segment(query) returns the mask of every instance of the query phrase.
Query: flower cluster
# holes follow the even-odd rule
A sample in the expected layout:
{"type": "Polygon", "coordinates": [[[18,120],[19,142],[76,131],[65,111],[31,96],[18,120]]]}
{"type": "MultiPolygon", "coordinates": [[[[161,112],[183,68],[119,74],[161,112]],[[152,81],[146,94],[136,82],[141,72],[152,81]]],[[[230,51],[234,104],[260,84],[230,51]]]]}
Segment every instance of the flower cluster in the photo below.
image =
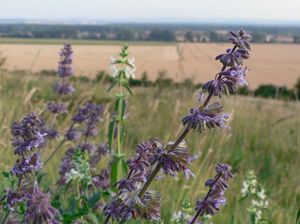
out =
{"type": "Polygon", "coordinates": [[[73,75],[74,71],[72,67],[73,55],[73,51],[71,45],[67,44],[61,49],[60,54],[60,59],[58,67],[58,74],[61,79],[61,81],[55,84],[54,89],[59,95],[69,95],[73,93],[74,91],[74,89],[72,85],[71,85],[67,82],[67,78],[73,75]]]}
{"type": "Polygon", "coordinates": [[[44,128],[44,124],[43,120],[34,113],[29,113],[28,115],[23,118],[20,122],[14,122],[11,127],[11,132],[13,136],[12,143],[12,144],[14,148],[14,153],[18,155],[23,156],[27,154],[35,149],[42,147],[44,142],[45,142],[45,138],[46,134],[43,132],[44,128]]]}
{"type": "Polygon", "coordinates": [[[203,85],[202,89],[207,92],[211,95],[220,97],[224,94],[230,94],[235,93],[238,88],[247,85],[245,78],[246,73],[249,69],[247,67],[243,67],[243,61],[250,57],[250,52],[251,48],[249,42],[251,38],[249,34],[245,33],[245,31],[241,30],[238,33],[230,32],[230,36],[229,40],[235,45],[232,49],[227,49],[226,53],[217,56],[215,60],[219,60],[223,65],[223,70],[216,75],[215,79],[208,82],[203,85]],[[227,66],[229,68],[226,70],[227,66]]]}
{"type": "Polygon", "coordinates": [[[201,217],[205,215],[209,215],[213,216],[219,209],[220,211],[220,206],[224,205],[226,203],[226,199],[224,197],[224,192],[228,187],[227,181],[233,177],[233,175],[231,172],[231,168],[229,165],[222,163],[218,163],[215,169],[217,173],[215,177],[206,181],[205,186],[209,187],[210,188],[206,196],[202,199],[197,201],[195,209],[197,213],[194,217],[190,223],[194,223],[200,215],[200,217],[201,217]]]}
{"type": "Polygon", "coordinates": [[[244,182],[243,181],[243,186],[241,191],[243,199],[250,198],[251,200],[251,204],[248,208],[251,218],[254,222],[252,223],[258,224],[262,222],[265,220],[265,216],[264,218],[263,215],[264,211],[268,208],[269,204],[268,200],[267,199],[265,190],[258,182],[255,174],[252,170],[247,172],[244,182]]]}
{"type": "Polygon", "coordinates": [[[229,113],[223,113],[223,107],[220,103],[216,102],[215,102],[202,109],[197,108],[195,109],[191,109],[189,115],[187,115],[182,119],[183,125],[185,125],[189,128],[197,130],[200,132],[204,131],[206,126],[209,129],[217,127],[222,128],[227,128],[229,127],[224,124],[228,121],[229,117],[229,113]]]}
{"type": "MultiPolygon", "coordinates": [[[[83,141],[73,148],[69,148],[66,152],[61,164],[60,171],[59,173],[61,177],[58,183],[62,185],[65,184],[68,179],[70,179],[70,174],[75,174],[74,171],[82,173],[78,168],[80,166],[74,166],[74,162],[72,162],[77,149],[83,152],[87,151],[89,159],[89,165],[91,169],[95,168],[100,161],[108,152],[108,146],[105,144],[101,144],[97,146],[88,141],[89,137],[97,136],[98,132],[98,123],[102,120],[102,116],[104,111],[104,107],[100,104],[96,104],[88,102],[84,106],[79,108],[77,112],[72,119],[73,123],[65,135],[65,140],[80,140],[81,136],[84,137],[83,141]],[[82,123],[84,126],[83,128],[79,128],[82,123]],[[75,129],[75,125],[80,126],[75,129]]],[[[102,170],[99,175],[95,175],[94,181],[99,185],[105,186],[108,184],[103,184],[99,183],[99,177],[101,177],[101,181],[107,182],[107,178],[103,178],[103,174],[104,170],[102,170]]]]}
{"type": "Polygon", "coordinates": [[[61,223],[57,221],[57,217],[59,213],[55,208],[53,208],[50,202],[50,194],[45,194],[36,186],[35,186],[32,193],[28,196],[27,204],[27,208],[25,218],[26,223],[45,223],[54,224],[58,224],[61,223]]]}
{"type": "MultiPolygon", "coordinates": [[[[67,81],[67,78],[73,75],[72,60],[73,62],[73,52],[71,46],[72,45],[67,44],[61,49],[60,54],[60,59],[58,67],[58,75],[60,79],[61,77],[61,81],[56,83],[54,87],[55,92],[59,95],[69,95],[73,93],[74,89],[67,81]]],[[[60,114],[67,113],[67,108],[66,104],[59,102],[48,102],[47,104],[47,108],[51,113],[56,114],[60,114]]]]}
{"type": "Polygon", "coordinates": [[[133,79],[135,78],[135,74],[134,74],[136,69],[135,64],[134,65],[135,59],[133,58],[128,58],[129,53],[127,45],[124,45],[120,54],[120,58],[111,57],[111,61],[110,66],[112,73],[112,77],[116,78],[120,78],[121,75],[123,79],[124,78],[129,79],[133,79]]]}

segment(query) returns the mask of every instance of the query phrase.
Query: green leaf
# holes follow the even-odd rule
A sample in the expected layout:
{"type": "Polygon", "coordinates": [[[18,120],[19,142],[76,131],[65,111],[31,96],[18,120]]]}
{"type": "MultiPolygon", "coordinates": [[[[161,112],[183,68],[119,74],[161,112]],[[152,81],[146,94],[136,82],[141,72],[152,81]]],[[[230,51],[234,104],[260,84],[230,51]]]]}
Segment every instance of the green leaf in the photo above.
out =
{"type": "Polygon", "coordinates": [[[109,87],[107,90],[108,93],[117,83],[118,82],[114,81],[113,82],[109,87]]]}
{"type": "Polygon", "coordinates": [[[300,207],[297,213],[296,222],[296,224],[300,224],[300,207]]]}
{"type": "Polygon", "coordinates": [[[125,87],[130,94],[131,95],[133,96],[134,95],[131,90],[129,84],[124,84],[125,87]]]}
{"type": "Polygon", "coordinates": [[[112,148],[114,136],[114,132],[116,123],[114,119],[112,119],[109,125],[108,138],[108,144],[110,152],[111,154],[112,152],[112,148]]]}
{"type": "Polygon", "coordinates": [[[126,175],[128,172],[128,167],[127,163],[124,159],[124,157],[121,161],[122,168],[123,174],[124,175],[126,175]]]}
{"type": "Polygon", "coordinates": [[[114,186],[117,181],[118,175],[119,159],[118,157],[114,157],[111,168],[111,185],[114,186]]]}
{"type": "Polygon", "coordinates": [[[96,192],[92,195],[92,196],[87,199],[87,204],[89,208],[94,208],[97,204],[100,199],[102,192],[98,191],[96,192]]]}
{"type": "Polygon", "coordinates": [[[6,178],[9,178],[10,177],[10,173],[5,171],[2,171],[2,175],[6,178]]]}

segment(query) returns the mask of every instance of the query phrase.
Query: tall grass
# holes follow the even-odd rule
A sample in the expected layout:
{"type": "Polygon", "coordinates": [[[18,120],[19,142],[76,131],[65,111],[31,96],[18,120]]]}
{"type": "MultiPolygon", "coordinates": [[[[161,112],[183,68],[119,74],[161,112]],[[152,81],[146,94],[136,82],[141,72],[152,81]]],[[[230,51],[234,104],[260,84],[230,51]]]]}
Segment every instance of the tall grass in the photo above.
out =
{"type": "MultiPolygon", "coordinates": [[[[175,182],[168,177],[153,186],[158,189],[164,199],[162,203],[162,218],[167,224],[174,210],[178,210],[184,198],[188,196],[193,199],[205,194],[206,190],[203,185],[206,179],[213,176],[213,167],[217,161],[230,162],[237,177],[231,183],[231,187],[227,194],[228,203],[221,214],[217,214],[213,219],[213,223],[246,223],[249,217],[243,202],[239,202],[243,178],[248,170],[254,170],[258,177],[260,182],[265,186],[270,203],[270,217],[271,223],[295,223],[296,215],[300,205],[299,165],[298,161],[300,157],[300,104],[273,100],[243,97],[233,97],[226,100],[225,107],[232,109],[231,131],[206,131],[200,138],[196,137],[197,133],[192,133],[187,139],[192,152],[199,157],[193,164],[192,170],[197,174],[195,178],[187,181],[180,176],[175,182]]],[[[129,155],[134,154],[134,146],[139,142],[158,135],[164,141],[175,138],[180,131],[178,121],[186,112],[186,108],[193,105],[192,97],[197,98],[198,93],[187,88],[159,90],[155,88],[135,88],[135,97],[129,98],[130,110],[128,132],[124,150],[129,155]]],[[[51,88],[53,81],[53,77],[39,76],[28,74],[19,74],[0,72],[0,93],[1,97],[0,106],[0,151],[1,155],[0,170],[9,170],[13,163],[14,157],[11,145],[10,125],[14,120],[18,120],[25,114],[32,111],[47,117],[44,104],[49,100],[56,100],[51,88]]],[[[105,92],[107,86],[97,83],[90,82],[80,83],[73,79],[77,91],[71,101],[71,112],[76,110],[77,106],[73,102],[85,102],[91,98],[99,102],[113,103],[112,95],[105,92]]],[[[67,144],[45,168],[47,175],[43,183],[46,187],[54,183],[57,179],[60,160],[68,146],[67,144]]],[[[70,115],[65,115],[58,120],[59,128],[63,129],[71,119],[70,115]]],[[[47,158],[55,146],[50,144],[42,157],[47,158]]],[[[104,141],[107,135],[107,130],[102,129],[99,138],[104,141]]],[[[1,175],[0,180],[0,193],[2,193],[5,184],[1,175]]],[[[108,122],[109,115],[106,111],[104,121],[108,122]]],[[[107,123],[102,127],[108,127],[107,123]]]]}

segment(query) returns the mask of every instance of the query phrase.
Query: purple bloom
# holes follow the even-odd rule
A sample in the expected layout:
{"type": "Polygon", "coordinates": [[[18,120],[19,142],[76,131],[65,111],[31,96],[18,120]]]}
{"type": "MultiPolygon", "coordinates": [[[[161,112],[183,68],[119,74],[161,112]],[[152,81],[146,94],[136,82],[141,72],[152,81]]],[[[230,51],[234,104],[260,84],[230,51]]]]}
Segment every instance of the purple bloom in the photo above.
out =
{"type": "Polygon", "coordinates": [[[89,164],[90,162],[91,167],[96,167],[96,166],[102,158],[104,156],[108,153],[108,145],[106,144],[102,144],[98,146],[93,149],[93,151],[89,151],[90,155],[90,159],[89,164]]]}
{"type": "Polygon", "coordinates": [[[12,210],[14,210],[14,206],[19,203],[26,202],[28,198],[28,196],[24,191],[18,190],[16,191],[8,190],[6,196],[5,196],[7,203],[8,208],[12,210]]]}
{"type": "Polygon", "coordinates": [[[204,199],[197,201],[195,210],[198,211],[200,216],[207,215],[213,215],[219,210],[221,205],[225,205],[226,201],[226,199],[222,197],[218,198],[212,198],[204,199]]]}
{"type": "Polygon", "coordinates": [[[231,172],[231,168],[228,164],[222,163],[218,163],[215,169],[217,173],[217,174],[221,175],[224,180],[229,180],[227,179],[233,178],[233,174],[231,172]]]}
{"type": "Polygon", "coordinates": [[[58,71],[59,76],[63,78],[71,76],[74,72],[71,66],[72,65],[73,57],[73,52],[71,46],[72,45],[67,44],[61,49],[60,53],[60,57],[61,57],[59,62],[58,71]]]}
{"type": "Polygon", "coordinates": [[[222,163],[218,163],[215,168],[217,173],[217,175],[212,179],[207,180],[205,184],[206,187],[207,185],[210,189],[207,194],[205,198],[202,199],[197,201],[195,209],[197,212],[196,216],[193,219],[191,223],[195,223],[194,222],[198,217],[199,216],[210,215],[214,215],[220,208],[220,206],[225,205],[226,201],[224,197],[224,192],[228,187],[227,181],[234,176],[233,175],[230,171],[231,171],[231,167],[229,165],[222,163]]]}
{"type": "Polygon", "coordinates": [[[43,132],[44,127],[44,122],[34,113],[30,113],[21,120],[21,122],[16,122],[12,124],[11,128],[11,132],[13,136],[13,138],[12,143],[15,149],[14,152],[16,154],[23,155],[33,150],[34,149],[41,147],[45,141],[45,138],[46,134],[41,132],[43,132]]]}
{"type": "Polygon", "coordinates": [[[75,140],[76,141],[80,139],[81,133],[80,131],[74,128],[71,128],[65,135],[65,137],[66,139],[71,141],[75,140]]]}
{"type": "Polygon", "coordinates": [[[66,105],[64,103],[60,103],[50,102],[48,103],[47,104],[47,109],[52,113],[56,114],[60,114],[67,113],[68,111],[66,105]]]}
{"type": "Polygon", "coordinates": [[[182,119],[183,125],[187,125],[190,128],[195,129],[201,132],[205,129],[205,126],[210,129],[215,127],[224,128],[228,128],[225,124],[228,120],[229,116],[227,113],[223,113],[223,108],[221,104],[217,102],[216,102],[203,109],[191,109],[189,115],[187,115],[182,119]]]}
{"type": "Polygon", "coordinates": [[[65,174],[69,172],[70,171],[72,167],[72,163],[71,163],[73,156],[75,152],[75,150],[74,148],[70,148],[65,152],[65,156],[63,157],[59,172],[60,176],[60,181],[59,179],[58,184],[62,184],[61,185],[65,184],[66,180],[65,174]]]}
{"type": "Polygon", "coordinates": [[[33,155],[27,158],[23,158],[21,161],[19,160],[18,159],[11,171],[11,174],[19,177],[28,176],[28,175],[41,169],[42,167],[41,157],[40,154],[36,153],[33,154],[33,155]]]}
{"type": "Polygon", "coordinates": [[[225,54],[221,54],[216,57],[216,60],[220,60],[221,63],[225,66],[233,67],[244,64],[243,63],[243,60],[248,59],[250,56],[249,52],[246,50],[239,49],[233,51],[233,49],[227,49],[225,54]]]}
{"type": "Polygon", "coordinates": [[[65,83],[57,82],[54,86],[54,90],[57,94],[62,95],[71,95],[75,90],[73,86],[67,83],[65,83]]]}
{"type": "Polygon", "coordinates": [[[126,178],[119,181],[118,181],[117,185],[119,190],[122,192],[123,190],[130,191],[128,192],[133,191],[137,189],[137,184],[144,182],[146,182],[146,178],[144,174],[144,173],[139,172],[135,172],[130,178],[126,178]]]}
{"type": "Polygon", "coordinates": [[[46,134],[47,139],[55,139],[59,137],[59,135],[58,131],[54,128],[43,128],[45,129],[41,132],[44,134],[46,134]]]}
{"type": "Polygon", "coordinates": [[[230,36],[229,40],[237,47],[240,49],[245,50],[251,50],[251,48],[249,42],[251,40],[251,36],[244,31],[245,30],[241,30],[237,33],[233,32],[230,32],[230,36]]]}
{"type": "Polygon", "coordinates": [[[94,184],[96,187],[104,190],[108,188],[109,186],[109,173],[107,169],[102,169],[104,170],[101,170],[100,174],[93,177],[92,180],[94,184]]]}
{"type": "Polygon", "coordinates": [[[77,114],[73,117],[73,121],[80,123],[85,122],[89,124],[93,124],[97,123],[101,121],[102,115],[104,111],[104,107],[100,104],[99,105],[92,103],[86,103],[83,108],[79,108],[77,114]]]}
{"type": "Polygon", "coordinates": [[[174,149],[169,149],[172,147],[171,146],[175,143],[171,142],[166,146],[166,150],[164,150],[161,154],[160,158],[157,160],[162,164],[162,168],[166,174],[169,174],[174,176],[178,172],[183,172],[187,178],[194,175],[187,166],[190,165],[191,161],[191,157],[190,157],[188,148],[185,146],[185,142],[183,142],[178,146],[174,149]]]}
{"type": "Polygon", "coordinates": [[[57,217],[59,213],[55,208],[53,208],[50,202],[50,194],[45,194],[39,190],[37,186],[35,186],[33,190],[32,194],[30,194],[27,202],[27,208],[25,216],[25,219],[26,223],[41,223],[58,224],[57,217]]]}

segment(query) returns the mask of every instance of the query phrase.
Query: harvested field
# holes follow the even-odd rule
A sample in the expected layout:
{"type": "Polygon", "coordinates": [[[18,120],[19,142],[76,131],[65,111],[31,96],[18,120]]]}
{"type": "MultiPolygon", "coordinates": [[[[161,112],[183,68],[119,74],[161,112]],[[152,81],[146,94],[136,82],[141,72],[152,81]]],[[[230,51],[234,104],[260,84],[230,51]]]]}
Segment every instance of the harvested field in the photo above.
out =
{"type": "MultiPolygon", "coordinates": [[[[137,59],[136,63],[138,68],[137,73],[139,78],[144,71],[148,72],[148,77],[153,80],[157,77],[159,71],[165,70],[168,76],[176,81],[182,81],[187,78],[191,78],[196,82],[203,82],[212,77],[212,74],[216,73],[220,67],[220,63],[210,60],[225,49],[231,45],[227,44],[203,43],[160,44],[133,43],[131,46],[132,55],[137,59]]],[[[300,45],[274,44],[252,44],[253,54],[250,62],[251,74],[248,78],[250,84],[250,88],[254,88],[261,84],[266,84],[285,85],[289,87],[293,86],[300,75],[300,45]]],[[[12,70],[20,69],[25,70],[31,70],[35,72],[44,69],[56,69],[58,57],[58,52],[61,46],[60,44],[47,42],[27,43],[0,43],[0,49],[8,59],[5,68],[12,70]]],[[[97,71],[109,69],[108,63],[111,55],[116,54],[119,50],[119,46],[115,43],[103,43],[99,42],[84,44],[84,42],[79,42],[74,45],[75,56],[74,61],[77,75],[84,75],[94,77],[97,71]]]]}

